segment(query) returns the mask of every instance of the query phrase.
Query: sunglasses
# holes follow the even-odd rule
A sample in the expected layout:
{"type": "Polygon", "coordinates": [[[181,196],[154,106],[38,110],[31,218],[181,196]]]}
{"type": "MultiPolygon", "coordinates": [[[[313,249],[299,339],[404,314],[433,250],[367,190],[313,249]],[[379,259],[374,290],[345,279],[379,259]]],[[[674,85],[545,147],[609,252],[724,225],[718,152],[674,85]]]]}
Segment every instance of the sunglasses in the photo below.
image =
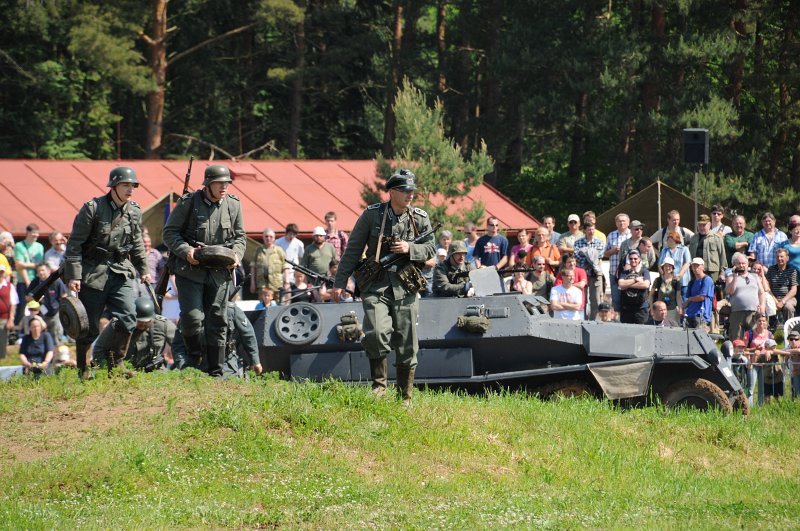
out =
{"type": "Polygon", "coordinates": [[[488,226],[499,226],[499,223],[490,223],[488,224],[486,225],[488,226]]]}

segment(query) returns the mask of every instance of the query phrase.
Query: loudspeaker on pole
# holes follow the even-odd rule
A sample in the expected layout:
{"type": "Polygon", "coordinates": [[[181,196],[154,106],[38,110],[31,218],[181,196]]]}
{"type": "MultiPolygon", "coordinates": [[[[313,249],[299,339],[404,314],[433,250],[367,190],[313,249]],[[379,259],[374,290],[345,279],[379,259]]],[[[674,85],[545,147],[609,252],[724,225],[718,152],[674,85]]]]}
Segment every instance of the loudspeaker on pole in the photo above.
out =
{"type": "Polygon", "coordinates": [[[683,155],[684,163],[689,164],[702,164],[707,165],[709,162],[709,144],[708,129],[688,128],[683,130],[683,155]]]}

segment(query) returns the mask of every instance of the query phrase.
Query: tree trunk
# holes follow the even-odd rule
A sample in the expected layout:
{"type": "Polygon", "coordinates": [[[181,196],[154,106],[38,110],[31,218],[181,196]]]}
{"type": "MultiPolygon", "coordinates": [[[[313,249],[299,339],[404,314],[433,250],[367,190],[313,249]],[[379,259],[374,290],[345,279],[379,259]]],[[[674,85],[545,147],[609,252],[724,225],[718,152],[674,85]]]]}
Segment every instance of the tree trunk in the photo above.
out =
{"type": "MultiPolygon", "coordinates": [[[[304,76],[306,47],[305,24],[305,18],[295,25],[295,69],[292,81],[292,85],[290,103],[290,118],[288,142],[288,150],[291,157],[298,158],[298,141],[301,125],[301,116],[302,96],[304,84],[304,76]]],[[[300,5],[304,10],[306,7],[305,2],[301,2],[300,5]]]]}
{"type": "Polygon", "coordinates": [[[167,55],[166,39],[167,35],[167,0],[152,0],[153,16],[152,35],[143,37],[148,46],[148,62],[153,74],[156,84],[155,90],[147,95],[147,120],[146,159],[159,159],[162,146],[163,128],[166,89],[167,55]]]}
{"type": "Polygon", "coordinates": [[[445,21],[447,0],[439,0],[437,8],[436,39],[437,37],[437,75],[436,86],[437,96],[441,97],[444,93],[446,89],[446,41],[445,36],[446,32],[445,21]]]}
{"type": "Polygon", "coordinates": [[[783,40],[778,61],[778,80],[779,98],[778,129],[770,150],[769,168],[767,178],[770,185],[777,186],[780,163],[788,137],[790,96],[789,91],[789,78],[792,74],[789,63],[791,51],[794,45],[794,18],[789,16],[785,22],[786,25],[783,32],[783,40]]]}
{"type": "Polygon", "coordinates": [[[589,94],[584,90],[577,95],[574,108],[575,112],[575,124],[571,137],[571,144],[570,163],[567,173],[568,181],[573,183],[577,182],[580,178],[583,157],[585,150],[585,127],[588,115],[589,94]]]}
{"type": "Polygon", "coordinates": [[[649,72],[642,86],[642,115],[643,125],[641,129],[641,150],[642,176],[648,179],[656,163],[657,142],[656,135],[650,116],[660,109],[660,100],[659,87],[661,83],[659,76],[662,70],[662,48],[664,40],[666,21],[665,9],[654,1],[650,15],[650,30],[653,43],[653,50],[650,57],[649,72]]]}
{"type": "Polygon", "coordinates": [[[494,0],[490,2],[481,2],[481,12],[486,26],[484,46],[485,57],[480,66],[482,82],[480,86],[481,93],[480,104],[476,110],[476,115],[478,128],[477,133],[469,146],[462,146],[469,151],[479,149],[481,141],[485,140],[489,148],[489,153],[496,162],[496,169],[485,178],[492,186],[498,186],[500,174],[497,169],[504,167],[506,163],[505,159],[507,146],[503,145],[505,139],[498,133],[505,118],[502,114],[500,81],[496,75],[495,68],[496,56],[502,53],[500,41],[504,11],[501,0],[494,0]]]}
{"type": "Polygon", "coordinates": [[[736,37],[738,49],[735,55],[731,74],[730,91],[731,100],[735,108],[739,110],[741,106],[741,95],[743,83],[745,59],[745,53],[744,49],[749,38],[745,21],[746,12],[748,7],[747,0],[736,0],[736,13],[732,22],[732,27],[736,37]]]}
{"type": "Polygon", "coordinates": [[[386,102],[384,114],[384,129],[382,153],[385,158],[393,158],[396,121],[393,108],[400,79],[401,74],[400,61],[400,55],[402,47],[403,25],[403,5],[401,0],[394,0],[393,5],[394,18],[393,21],[393,35],[391,51],[390,68],[386,90],[386,102]]]}
{"type": "Polygon", "coordinates": [[[792,157],[790,175],[790,181],[793,190],[800,192],[800,131],[796,131],[795,136],[792,157]]]}

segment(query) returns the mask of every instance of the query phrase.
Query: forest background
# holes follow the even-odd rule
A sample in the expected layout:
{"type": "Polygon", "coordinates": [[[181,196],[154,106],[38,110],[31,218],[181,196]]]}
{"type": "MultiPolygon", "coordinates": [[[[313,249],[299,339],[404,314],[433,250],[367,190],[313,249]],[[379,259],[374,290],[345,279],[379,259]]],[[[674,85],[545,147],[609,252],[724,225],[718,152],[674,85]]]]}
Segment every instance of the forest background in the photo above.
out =
{"type": "Polygon", "coordinates": [[[216,158],[368,159],[395,156],[396,124],[393,101],[405,77],[433,104],[440,100],[445,132],[468,157],[485,145],[496,164],[484,179],[538,217],[550,212],[561,222],[569,212],[590,209],[601,212],[658,179],[691,195],[695,168],[682,163],[681,130],[700,126],[710,131],[711,158],[700,180],[700,199],[747,215],[752,227],[758,214],[768,208],[785,221],[798,205],[800,186],[800,90],[799,1],[634,0],[626,2],[575,0],[116,0],[0,0],[0,157],[69,159],[216,158]]]}

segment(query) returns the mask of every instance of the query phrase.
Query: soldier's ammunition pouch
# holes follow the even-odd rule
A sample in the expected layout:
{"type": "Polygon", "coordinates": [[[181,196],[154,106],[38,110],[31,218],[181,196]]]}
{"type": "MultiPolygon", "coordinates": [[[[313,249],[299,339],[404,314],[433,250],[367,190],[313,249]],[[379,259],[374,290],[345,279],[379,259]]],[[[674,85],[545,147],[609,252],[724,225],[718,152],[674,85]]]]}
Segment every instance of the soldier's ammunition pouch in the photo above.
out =
{"type": "Polygon", "coordinates": [[[362,329],[355,312],[351,312],[347,314],[340,316],[340,324],[336,326],[337,337],[343,342],[352,342],[359,341],[363,335],[362,329]]]}
{"type": "Polygon", "coordinates": [[[384,272],[380,264],[379,263],[369,259],[365,259],[358,264],[353,274],[358,287],[363,290],[367,285],[375,280],[379,279],[384,272]]]}
{"type": "Polygon", "coordinates": [[[489,327],[489,318],[483,315],[474,316],[462,315],[457,318],[457,323],[458,328],[465,331],[465,332],[478,333],[482,334],[487,332],[489,327]]]}
{"type": "Polygon", "coordinates": [[[409,292],[415,294],[421,291],[427,290],[427,282],[418,269],[412,264],[410,263],[397,270],[397,274],[399,279],[404,288],[409,292]]]}
{"type": "Polygon", "coordinates": [[[123,262],[129,258],[130,252],[130,248],[123,248],[115,250],[109,250],[102,247],[95,247],[87,257],[88,259],[98,263],[119,263],[123,262]]]}

